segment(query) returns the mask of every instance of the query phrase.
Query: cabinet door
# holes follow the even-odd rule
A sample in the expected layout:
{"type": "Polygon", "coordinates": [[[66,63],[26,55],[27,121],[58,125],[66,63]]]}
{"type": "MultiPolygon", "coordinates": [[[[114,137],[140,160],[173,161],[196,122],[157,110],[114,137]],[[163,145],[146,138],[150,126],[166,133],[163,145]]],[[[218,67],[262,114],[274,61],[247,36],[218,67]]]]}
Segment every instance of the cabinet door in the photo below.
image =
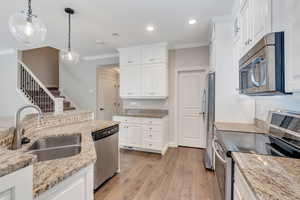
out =
{"type": "Polygon", "coordinates": [[[142,60],[143,64],[159,63],[163,62],[167,62],[167,47],[164,45],[152,45],[154,46],[150,46],[144,47],[142,49],[142,60]]]}
{"type": "Polygon", "coordinates": [[[139,47],[134,47],[132,48],[121,49],[119,50],[120,54],[120,66],[137,65],[141,64],[141,48],[139,47]]]}
{"type": "Polygon", "coordinates": [[[140,96],[141,94],[141,69],[140,65],[136,65],[134,66],[130,66],[120,67],[120,93],[121,97],[129,97],[140,96]]]}
{"type": "Polygon", "coordinates": [[[252,29],[251,16],[250,10],[251,12],[251,2],[250,0],[246,0],[240,14],[241,32],[241,47],[242,55],[244,55],[249,49],[249,45],[251,41],[252,34],[251,33],[252,29]]]}
{"type": "Polygon", "coordinates": [[[128,128],[127,124],[121,124],[120,127],[119,133],[119,137],[120,145],[125,146],[129,145],[128,144],[128,128]]]}
{"type": "Polygon", "coordinates": [[[130,125],[132,124],[128,125],[128,146],[133,147],[141,147],[142,141],[142,127],[138,125],[130,125]]]}
{"type": "Polygon", "coordinates": [[[148,97],[165,97],[168,95],[167,92],[168,83],[167,66],[164,64],[153,64],[151,65],[144,65],[142,74],[143,80],[143,85],[142,83],[143,89],[143,96],[148,97]]]}
{"type": "Polygon", "coordinates": [[[271,4],[271,0],[252,0],[252,4],[253,22],[253,40],[254,40],[253,44],[255,44],[265,36],[266,34],[271,32],[271,8],[272,10],[271,4]]]}

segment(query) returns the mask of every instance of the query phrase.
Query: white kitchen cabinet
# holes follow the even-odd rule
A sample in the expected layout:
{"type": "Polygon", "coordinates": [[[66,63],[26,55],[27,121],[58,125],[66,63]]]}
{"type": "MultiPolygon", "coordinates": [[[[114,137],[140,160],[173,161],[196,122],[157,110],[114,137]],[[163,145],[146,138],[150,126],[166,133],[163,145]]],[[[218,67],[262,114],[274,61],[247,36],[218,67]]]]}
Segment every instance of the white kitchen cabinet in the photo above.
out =
{"type": "Polygon", "coordinates": [[[241,9],[240,16],[240,20],[241,26],[240,24],[241,30],[241,48],[242,54],[244,54],[249,50],[251,45],[253,41],[253,30],[252,17],[253,15],[251,7],[252,0],[246,0],[241,9]]]}
{"type": "Polygon", "coordinates": [[[250,187],[246,181],[239,168],[236,164],[234,170],[234,189],[233,196],[234,196],[233,200],[257,200],[256,196],[255,195],[250,187]]]}
{"type": "Polygon", "coordinates": [[[142,47],[142,63],[145,64],[162,63],[166,63],[168,58],[167,45],[165,44],[158,44],[154,45],[146,46],[142,47]]]}
{"type": "Polygon", "coordinates": [[[127,129],[128,136],[128,140],[127,145],[131,147],[142,147],[142,137],[141,133],[142,131],[142,127],[140,125],[132,124],[128,124],[127,128],[128,130],[127,129]]]}
{"type": "Polygon", "coordinates": [[[138,65],[134,65],[130,66],[121,66],[120,69],[120,96],[122,97],[126,97],[130,98],[131,97],[136,97],[141,96],[141,84],[142,78],[141,80],[142,72],[142,68],[138,65]]]}
{"type": "Polygon", "coordinates": [[[168,147],[168,116],[161,119],[155,118],[156,119],[150,118],[126,117],[127,116],[114,116],[112,120],[120,122],[120,127],[126,127],[124,129],[120,128],[119,133],[120,137],[123,135],[128,135],[128,139],[127,141],[120,138],[120,148],[128,148],[136,150],[143,151],[159,153],[164,154],[168,147]]]}
{"type": "Polygon", "coordinates": [[[240,19],[239,19],[241,31],[241,36],[240,40],[242,55],[246,54],[261,38],[272,31],[271,27],[272,23],[272,0],[246,0],[241,4],[240,13],[240,19]]]}
{"type": "Polygon", "coordinates": [[[299,13],[300,7],[300,0],[290,0],[286,1],[278,0],[272,0],[272,32],[284,31],[285,35],[285,66],[286,72],[285,70],[286,90],[288,92],[300,92],[300,58],[299,54],[300,50],[300,11],[299,13]]]}
{"type": "Polygon", "coordinates": [[[128,143],[128,124],[126,123],[122,123],[121,125],[120,123],[119,130],[119,141],[120,145],[127,145],[128,143]]]}
{"type": "Polygon", "coordinates": [[[19,170],[10,174],[0,177],[0,200],[32,200],[33,198],[33,190],[32,192],[33,184],[33,169],[32,165],[27,167],[19,170]]]}
{"type": "Polygon", "coordinates": [[[149,98],[154,99],[164,99],[168,97],[168,50],[166,44],[156,44],[150,45],[137,47],[133,47],[125,49],[119,49],[120,55],[120,94],[121,98],[126,99],[132,98],[137,99],[145,99],[149,98]],[[134,58],[139,55],[139,59],[134,58]],[[139,54],[138,52],[143,52],[139,54]]]}
{"type": "Polygon", "coordinates": [[[127,48],[119,49],[120,55],[120,66],[138,65],[142,64],[141,63],[141,48],[139,47],[130,47],[132,48],[127,48]]]}
{"type": "Polygon", "coordinates": [[[142,71],[142,92],[144,97],[148,97],[152,98],[155,97],[159,97],[166,98],[168,95],[168,90],[167,86],[168,76],[167,66],[164,64],[147,64],[149,65],[144,65],[142,71]]]}
{"type": "Polygon", "coordinates": [[[70,177],[69,177],[49,190],[43,193],[34,200],[69,200],[73,199],[80,200],[93,200],[94,198],[94,192],[93,188],[94,178],[93,164],[81,170],[80,171],[70,177]]]}
{"type": "Polygon", "coordinates": [[[273,0],[252,0],[252,6],[251,13],[253,17],[252,16],[253,30],[253,45],[255,44],[265,36],[266,34],[271,32],[271,21],[272,16],[271,15],[271,11],[272,7],[271,6],[271,1],[273,0]]]}

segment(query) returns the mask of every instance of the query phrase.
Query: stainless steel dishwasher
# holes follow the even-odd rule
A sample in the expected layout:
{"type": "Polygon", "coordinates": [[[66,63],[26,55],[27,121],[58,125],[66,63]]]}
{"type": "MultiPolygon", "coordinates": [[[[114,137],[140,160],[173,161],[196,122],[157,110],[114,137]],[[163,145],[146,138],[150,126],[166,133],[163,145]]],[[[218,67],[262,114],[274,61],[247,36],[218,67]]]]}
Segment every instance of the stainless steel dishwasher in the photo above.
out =
{"type": "Polygon", "coordinates": [[[97,157],[97,159],[94,168],[94,189],[97,189],[99,187],[106,181],[112,177],[117,173],[119,164],[119,125],[114,125],[116,126],[109,127],[105,129],[94,132],[92,134],[96,151],[97,157]]]}

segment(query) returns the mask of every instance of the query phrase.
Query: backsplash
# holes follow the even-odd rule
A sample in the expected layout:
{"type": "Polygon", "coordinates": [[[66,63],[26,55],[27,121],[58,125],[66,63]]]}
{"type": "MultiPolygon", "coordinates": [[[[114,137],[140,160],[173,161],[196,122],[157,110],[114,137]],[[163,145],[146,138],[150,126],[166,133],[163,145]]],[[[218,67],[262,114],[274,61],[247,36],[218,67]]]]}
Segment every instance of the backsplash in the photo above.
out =
{"type": "Polygon", "coordinates": [[[167,110],[168,108],[168,101],[166,100],[151,100],[131,99],[125,99],[127,100],[123,100],[123,109],[160,109],[167,110]]]}
{"type": "Polygon", "coordinates": [[[255,104],[255,117],[258,119],[266,121],[268,117],[268,112],[271,110],[289,110],[293,111],[300,112],[300,94],[295,94],[293,95],[280,96],[262,97],[256,97],[255,104]]]}

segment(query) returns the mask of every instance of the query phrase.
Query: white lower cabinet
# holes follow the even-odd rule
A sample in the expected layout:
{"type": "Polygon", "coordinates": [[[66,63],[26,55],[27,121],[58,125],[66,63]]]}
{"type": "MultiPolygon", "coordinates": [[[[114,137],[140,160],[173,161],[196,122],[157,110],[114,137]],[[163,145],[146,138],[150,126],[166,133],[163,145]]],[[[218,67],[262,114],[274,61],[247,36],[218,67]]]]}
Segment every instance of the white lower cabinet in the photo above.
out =
{"type": "Polygon", "coordinates": [[[93,200],[94,198],[93,181],[94,181],[93,170],[93,164],[81,170],[80,171],[63,181],[49,190],[34,199],[37,200],[69,200],[73,199],[80,200],[93,200]]]}
{"type": "Polygon", "coordinates": [[[145,118],[135,118],[131,117],[115,116],[112,120],[121,122],[120,127],[119,134],[120,140],[120,148],[132,148],[136,150],[155,152],[163,154],[165,153],[168,147],[168,118],[166,117],[161,119],[145,118]]]}
{"type": "Polygon", "coordinates": [[[31,166],[27,166],[29,167],[24,168],[12,173],[2,177],[0,177],[0,200],[32,200],[33,198],[33,190],[32,192],[33,184],[33,179],[32,181],[33,173],[33,167],[31,166]]]}
{"type": "Polygon", "coordinates": [[[249,186],[241,172],[238,166],[236,165],[235,164],[234,177],[234,189],[233,196],[234,196],[233,200],[257,200],[256,196],[255,195],[249,186]]]}

